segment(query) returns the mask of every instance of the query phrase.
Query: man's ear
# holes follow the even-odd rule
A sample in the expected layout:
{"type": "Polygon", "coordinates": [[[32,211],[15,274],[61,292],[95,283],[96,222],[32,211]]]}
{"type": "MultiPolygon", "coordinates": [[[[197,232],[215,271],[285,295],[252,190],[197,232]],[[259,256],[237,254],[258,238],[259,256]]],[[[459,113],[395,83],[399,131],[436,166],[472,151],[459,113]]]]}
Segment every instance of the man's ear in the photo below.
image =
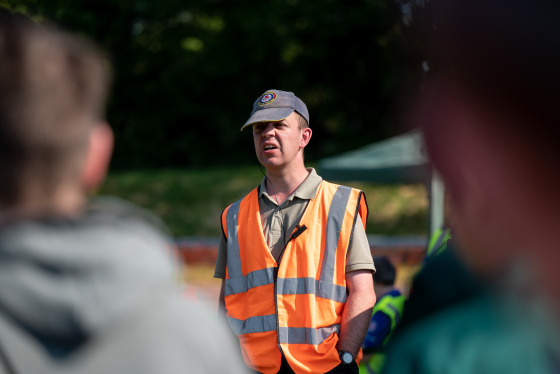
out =
{"type": "Polygon", "coordinates": [[[300,148],[305,148],[309,142],[311,138],[312,134],[312,132],[311,128],[307,127],[302,129],[301,132],[300,148]]]}
{"type": "Polygon", "coordinates": [[[101,122],[93,126],[89,133],[88,146],[82,170],[82,184],[88,191],[99,187],[103,182],[107,173],[113,149],[114,141],[114,136],[112,130],[106,122],[101,122]]]}

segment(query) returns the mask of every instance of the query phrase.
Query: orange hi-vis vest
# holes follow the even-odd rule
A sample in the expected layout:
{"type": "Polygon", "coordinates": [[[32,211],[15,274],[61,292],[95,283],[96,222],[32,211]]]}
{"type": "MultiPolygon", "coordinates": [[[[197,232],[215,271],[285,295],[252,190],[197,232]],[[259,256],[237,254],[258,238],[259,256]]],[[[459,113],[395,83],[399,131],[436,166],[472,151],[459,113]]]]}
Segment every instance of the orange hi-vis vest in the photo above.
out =
{"type": "Polygon", "coordinates": [[[276,373],[280,370],[282,353],[295,373],[325,373],[341,363],[336,346],[347,295],[345,271],[347,251],[355,222],[359,215],[365,228],[368,211],[363,191],[322,181],[314,198],[310,200],[300,221],[277,262],[270,253],[263,232],[259,208],[259,192],[258,187],[241,200],[229,206],[222,215],[222,227],[227,238],[227,263],[225,283],[225,305],[229,324],[239,339],[244,360],[249,367],[262,373],[276,373]]]}

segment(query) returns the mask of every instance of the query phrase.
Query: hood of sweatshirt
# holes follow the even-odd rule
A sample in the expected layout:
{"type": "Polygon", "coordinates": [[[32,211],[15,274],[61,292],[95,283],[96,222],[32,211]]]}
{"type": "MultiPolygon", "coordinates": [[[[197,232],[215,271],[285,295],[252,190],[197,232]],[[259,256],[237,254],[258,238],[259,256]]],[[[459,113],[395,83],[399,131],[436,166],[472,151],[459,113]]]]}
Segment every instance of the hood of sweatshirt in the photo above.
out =
{"type": "Polygon", "coordinates": [[[156,219],[142,210],[120,200],[112,199],[102,199],[94,202],[89,210],[79,218],[67,219],[56,218],[13,221],[0,226],[0,312],[37,338],[53,356],[63,356],[71,352],[99,330],[116,320],[148,293],[173,279],[177,270],[173,261],[168,238],[153,224],[156,219]]]}

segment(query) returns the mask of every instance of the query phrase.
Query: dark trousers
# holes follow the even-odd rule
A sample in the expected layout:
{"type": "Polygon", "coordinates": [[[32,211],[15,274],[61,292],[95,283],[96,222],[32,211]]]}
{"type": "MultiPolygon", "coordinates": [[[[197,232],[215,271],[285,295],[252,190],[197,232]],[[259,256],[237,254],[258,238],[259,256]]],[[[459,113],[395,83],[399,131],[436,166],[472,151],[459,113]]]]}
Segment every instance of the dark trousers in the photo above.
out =
{"type": "Polygon", "coordinates": [[[359,369],[357,364],[355,361],[351,363],[353,364],[347,365],[341,364],[337,366],[328,372],[326,373],[329,374],[359,374],[359,369]]]}
{"type": "MultiPolygon", "coordinates": [[[[350,365],[346,365],[342,364],[342,363],[326,373],[324,374],[359,374],[358,364],[354,362],[350,365]]],[[[282,355],[281,367],[277,374],[295,374],[293,370],[291,369],[284,356],[282,355]]],[[[259,372],[254,372],[257,373],[259,372]]]]}

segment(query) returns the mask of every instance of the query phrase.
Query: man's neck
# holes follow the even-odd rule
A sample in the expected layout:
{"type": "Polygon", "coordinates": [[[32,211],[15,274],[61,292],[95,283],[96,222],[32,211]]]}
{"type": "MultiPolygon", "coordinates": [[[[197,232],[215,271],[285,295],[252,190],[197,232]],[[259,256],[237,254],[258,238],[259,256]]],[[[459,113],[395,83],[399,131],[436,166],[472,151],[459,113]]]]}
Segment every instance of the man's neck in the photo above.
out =
{"type": "Polygon", "coordinates": [[[69,218],[79,216],[83,211],[86,202],[86,198],[82,192],[74,188],[61,188],[47,196],[37,191],[30,191],[22,197],[21,201],[0,206],[0,211],[2,212],[2,216],[9,217],[41,218],[46,217],[67,217],[69,218]]]}
{"type": "Polygon", "coordinates": [[[302,166],[288,170],[284,169],[280,170],[273,170],[267,169],[266,175],[267,179],[266,184],[267,191],[269,195],[274,196],[279,205],[283,203],[301,184],[306,179],[309,174],[309,172],[302,163],[302,166]]]}

